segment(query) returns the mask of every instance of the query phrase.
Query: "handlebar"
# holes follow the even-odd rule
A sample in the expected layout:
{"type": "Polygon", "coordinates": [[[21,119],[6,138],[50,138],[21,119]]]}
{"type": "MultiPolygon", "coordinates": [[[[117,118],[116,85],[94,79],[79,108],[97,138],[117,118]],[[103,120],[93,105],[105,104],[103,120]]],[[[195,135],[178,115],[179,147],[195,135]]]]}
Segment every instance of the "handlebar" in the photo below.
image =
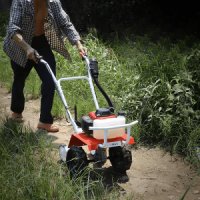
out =
{"type": "Polygon", "coordinates": [[[87,56],[88,55],[82,52],[80,52],[80,54],[81,58],[85,60],[87,56]]]}
{"type": "MultiPolygon", "coordinates": [[[[43,58],[43,56],[39,55],[39,54],[35,49],[34,53],[37,63],[38,63],[39,61],[40,63],[43,58]]],[[[87,64],[91,63],[89,61],[88,55],[82,52],[80,52],[80,54],[81,58],[87,62],[87,64]]]]}
{"type": "Polygon", "coordinates": [[[40,62],[43,57],[39,55],[39,54],[35,49],[34,54],[34,55],[36,59],[36,63],[40,62]]]}

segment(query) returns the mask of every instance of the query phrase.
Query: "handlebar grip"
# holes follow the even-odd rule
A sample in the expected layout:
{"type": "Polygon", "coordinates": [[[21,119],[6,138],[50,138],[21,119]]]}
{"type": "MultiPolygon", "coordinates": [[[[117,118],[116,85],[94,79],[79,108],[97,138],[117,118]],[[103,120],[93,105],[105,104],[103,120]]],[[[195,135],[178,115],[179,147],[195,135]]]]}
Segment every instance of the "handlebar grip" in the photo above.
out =
{"type": "Polygon", "coordinates": [[[83,52],[79,52],[80,56],[81,56],[82,60],[85,60],[87,56],[88,55],[83,52]]]}
{"type": "Polygon", "coordinates": [[[39,54],[35,49],[34,53],[36,60],[37,58],[37,64],[43,57],[39,55],[39,54]]]}

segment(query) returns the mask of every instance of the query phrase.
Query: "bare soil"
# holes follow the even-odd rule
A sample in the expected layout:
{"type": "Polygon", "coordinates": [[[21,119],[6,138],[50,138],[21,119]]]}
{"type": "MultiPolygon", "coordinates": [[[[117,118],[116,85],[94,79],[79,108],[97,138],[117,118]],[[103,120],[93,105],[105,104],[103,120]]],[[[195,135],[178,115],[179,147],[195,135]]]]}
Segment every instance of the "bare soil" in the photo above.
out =
{"type": "MultiPolygon", "coordinates": [[[[119,188],[122,192],[122,198],[123,200],[123,195],[132,196],[130,199],[159,200],[179,200],[183,195],[189,187],[189,190],[184,199],[187,200],[200,200],[200,176],[198,176],[196,170],[182,158],[176,155],[171,155],[163,150],[159,148],[151,148],[139,147],[136,149],[132,149],[133,163],[130,170],[126,171],[129,177],[129,181],[125,183],[118,183],[119,188]]],[[[40,100],[38,99],[36,100],[30,100],[26,102],[25,110],[23,114],[25,120],[24,124],[29,126],[35,131],[39,118],[40,100]]],[[[60,127],[59,133],[47,133],[55,138],[53,142],[56,145],[64,144],[68,144],[70,138],[70,134],[74,132],[72,126],[63,119],[54,122],[60,127]]],[[[0,107],[1,117],[8,116],[10,113],[9,106],[10,108],[10,101],[11,97],[5,88],[0,87],[0,107]]],[[[109,160],[105,165],[108,180],[110,177],[109,171],[110,165],[109,160]]]]}

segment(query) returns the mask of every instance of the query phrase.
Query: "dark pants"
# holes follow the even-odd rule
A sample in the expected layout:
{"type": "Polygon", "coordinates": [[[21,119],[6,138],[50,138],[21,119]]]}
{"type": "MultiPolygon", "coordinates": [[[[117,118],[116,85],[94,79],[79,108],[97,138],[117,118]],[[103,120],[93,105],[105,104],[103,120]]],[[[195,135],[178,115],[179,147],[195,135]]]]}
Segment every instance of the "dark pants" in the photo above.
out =
{"type": "MultiPolygon", "coordinates": [[[[51,114],[51,111],[53,103],[53,99],[55,90],[55,86],[51,76],[44,65],[40,63],[37,64],[30,60],[28,60],[26,65],[25,68],[22,67],[16,64],[15,62],[11,61],[11,65],[14,73],[14,79],[12,89],[11,110],[14,112],[18,113],[22,113],[24,109],[25,100],[24,96],[23,91],[25,85],[25,81],[31,70],[33,66],[34,67],[42,82],[41,87],[41,103],[40,118],[40,122],[47,123],[53,123],[53,118],[51,114]]],[[[38,53],[42,56],[45,61],[47,61],[55,75],[56,68],[56,64],[54,56],[46,39],[44,35],[41,36],[38,36],[33,38],[31,46],[38,51],[38,53]]]]}

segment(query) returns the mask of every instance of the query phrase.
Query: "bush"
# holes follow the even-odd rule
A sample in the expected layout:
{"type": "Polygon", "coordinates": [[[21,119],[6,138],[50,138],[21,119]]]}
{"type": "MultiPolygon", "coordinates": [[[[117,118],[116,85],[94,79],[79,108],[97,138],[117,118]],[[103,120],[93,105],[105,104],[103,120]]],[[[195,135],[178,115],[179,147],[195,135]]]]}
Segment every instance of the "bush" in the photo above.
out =
{"type": "MultiPolygon", "coordinates": [[[[180,41],[173,45],[170,40],[160,40],[153,44],[148,38],[136,38],[134,42],[128,42],[120,44],[114,43],[116,51],[119,56],[119,60],[123,61],[124,69],[126,65],[127,75],[123,80],[122,85],[127,86],[118,91],[119,99],[124,110],[126,110],[127,114],[130,119],[138,118],[140,122],[141,133],[140,136],[140,141],[150,145],[159,144],[172,152],[178,152],[185,155],[197,157],[194,151],[195,148],[200,146],[199,130],[200,122],[199,118],[200,114],[199,103],[199,75],[199,51],[195,49],[192,53],[190,47],[188,47],[186,42],[180,41]]],[[[198,41],[196,45],[194,42],[194,47],[199,45],[198,41]]]]}
{"type": "MultiPolygon", "coordinates": [[[[173,152],[178,152],[187,156],[195,155],[192,149],[200,146],[199,136],[195,136],[199,129],[199,75],[198,65],[199,61],[198,40],[191,40],[188,46],[188,39],[173,43],[170,39],[166,38],[154,42],[147,36],[143,37],[127,38],[123,41],[118,39],[106,45],[100,40],[92,34],[88,34],[84,39],[90,58],[94,57],[98,60],[100,73],[99,78],[100,83],[111,98],[116,108],[116,112],[122,109],[127,112],[128,122],[139,118],[140,124],[139,129],[135,135],[138,141],[148,144],[159,144],[173,152]]],[[[71,110],[75,104],[78,105],[78,118],[95,109],[91,94],[88,85],[82,81],[78,82],[64,83],[62,87],[71,110]]],[[[79,75],[85,75],[85,63],[80,59],[76,49],[66,44],[73,58],[73,62],[69,63],[61,56],[56,53],[57,69],[57,78],[79,75]]],[[[32,98],[39,96],[39,87],[40,83],[35,72],[29,78],[25,90],[26,94],[32,94],[32,98]]],[[[63,105],[57,95],[54,102],[53,113],[55,117],[64,117],[65,113],[63,105]]],[[[106,107],[107,103],[101,94],[97,91],[97,95],[100,107],[106,107]]],[[[4,73],[0,73],[2,74],[10,80],[10,75],[4,73]]]]}

